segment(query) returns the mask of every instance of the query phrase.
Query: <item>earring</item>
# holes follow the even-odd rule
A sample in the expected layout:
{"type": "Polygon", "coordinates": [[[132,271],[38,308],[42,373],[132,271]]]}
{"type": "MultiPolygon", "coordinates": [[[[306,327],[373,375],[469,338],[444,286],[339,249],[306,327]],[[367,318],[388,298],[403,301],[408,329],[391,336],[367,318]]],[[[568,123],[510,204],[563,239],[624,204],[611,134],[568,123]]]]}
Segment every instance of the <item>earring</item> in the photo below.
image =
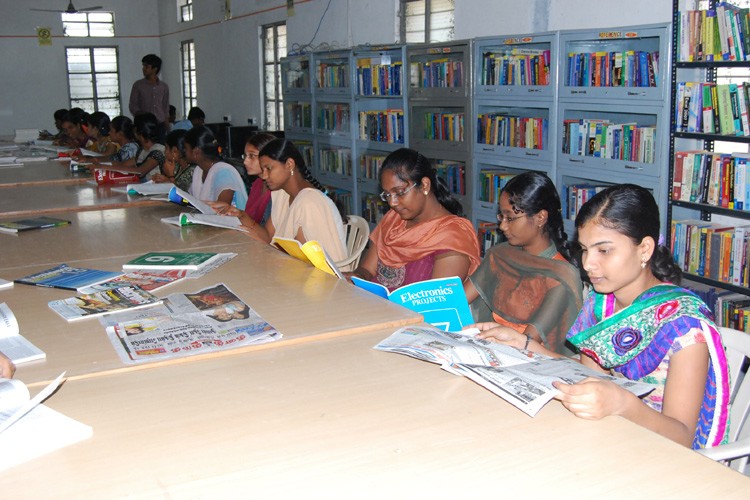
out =
{"type": "Polygon", "coordinates": [[[424,191],[423,192],[426,197],[428,195],[429,191],[426,190],[424,191]]]}
{"type": "Polygon", "coordinates": [[[291,170],[290,173],[291,176],[294,176],[294,170],[291,170]]]}
{"type": "Polygon", "coordinates": [[[647,261],[646,260],[642,260],[641,264],[641,268],[644,269],[645,269],[646,265],[647,265],[647,261]]]}

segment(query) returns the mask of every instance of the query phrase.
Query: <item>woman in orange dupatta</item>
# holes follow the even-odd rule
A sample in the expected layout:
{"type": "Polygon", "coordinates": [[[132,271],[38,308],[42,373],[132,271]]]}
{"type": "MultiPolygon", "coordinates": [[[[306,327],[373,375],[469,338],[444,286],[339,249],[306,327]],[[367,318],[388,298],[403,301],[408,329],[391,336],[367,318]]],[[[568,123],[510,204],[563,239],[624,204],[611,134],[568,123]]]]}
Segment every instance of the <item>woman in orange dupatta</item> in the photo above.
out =
{"type": "Polygon", "coordinates": [[[476,269],[480,261],[478,240],[473,225],[462,216],[462,208],[459,202],[451,196],[444,182],[438,178],[428,159],[416,151],[403,148],[393,152],[385,159],[380,171],[381,197],[391,207],[371,235],[369,249],[359,266],[351,275],[382,284],[390,290],[415,282],[444,277],[457,276],[462,280],[476,269]]]}

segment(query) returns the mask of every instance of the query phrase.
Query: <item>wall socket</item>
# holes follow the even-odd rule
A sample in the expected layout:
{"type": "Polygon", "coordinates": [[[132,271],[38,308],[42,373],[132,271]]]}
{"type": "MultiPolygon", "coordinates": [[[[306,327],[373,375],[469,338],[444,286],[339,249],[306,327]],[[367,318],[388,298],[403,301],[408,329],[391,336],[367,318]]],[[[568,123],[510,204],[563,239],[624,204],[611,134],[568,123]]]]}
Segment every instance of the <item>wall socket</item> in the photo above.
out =
{"type": "Polygon", "coordinates": [[[228,114],[223,116],[223,121],[226,122],[230,122],[231,120],[231,115],[228,114]]]}
{"type": "Polygon", "coordinates": [[[256,118],[254,117],[249,117],[247,121],[248,125],[254,126],[255,124],[256,126],[256,118]]]}

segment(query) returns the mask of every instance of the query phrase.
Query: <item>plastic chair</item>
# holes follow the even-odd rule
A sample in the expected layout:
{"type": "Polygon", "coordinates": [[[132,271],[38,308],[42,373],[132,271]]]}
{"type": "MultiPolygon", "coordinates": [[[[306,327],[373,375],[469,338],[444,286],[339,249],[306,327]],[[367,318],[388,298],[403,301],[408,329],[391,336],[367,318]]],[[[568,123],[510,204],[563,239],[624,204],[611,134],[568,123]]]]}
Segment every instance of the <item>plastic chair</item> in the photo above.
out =
{"type": "Polygon", "coordinates": [[[348,223],[345,225],[346,235],[347,258],[335,263],[341,272],[351,271],[357,268],[361,256],[367,244],[370,233],[369,223],[364,218],[354,215],[348,215],[348,223]]]}
{"type": "Polygon", "coordinates": [[[729,443],[700,451],[698,452],[714,460],[723,462],[733,469],[745,474],[749,473],[748,462],[750,455],[750,425],[746,425],[750,411],[750,379],[747,373],[747,364],[750,359],[750,334],[729,328],[718,327],[726,350],[731,386],[730,428],[729,443]]]}

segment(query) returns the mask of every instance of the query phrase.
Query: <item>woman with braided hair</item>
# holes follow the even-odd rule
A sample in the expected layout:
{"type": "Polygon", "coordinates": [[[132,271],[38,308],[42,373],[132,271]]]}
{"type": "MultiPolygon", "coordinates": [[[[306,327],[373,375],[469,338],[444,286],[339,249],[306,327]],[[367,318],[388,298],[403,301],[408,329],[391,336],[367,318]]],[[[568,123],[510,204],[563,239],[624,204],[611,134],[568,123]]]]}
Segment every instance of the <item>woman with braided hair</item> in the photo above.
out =
{"type": "Polygon", "coordinates": [[[463,283],[475,320],[482,322],[476,325],[483,331],[480,336],[502,341],[507,335],[523,334],[528,341],[536,340],[551,351],[572,354],[565,346],[565,337],[582,306],[582,285],[579,271],[574,265],[563,224],[560,199],[553,183],[545,174],[529,171],[513,177],[503,189],[500,196],[498,217],[499,227],[508,241],[490,248],[476,272],[463,283]]]}
{"type": "Polygon", "coordinates": [[[401,148],[389,154],[384,161],[379,174],[382,189],[381,198],[391,207],[370,236],[370,246],[360,265],[351,275],[379,283],[391,290],[415,282],[444,277],[457,276],[463,281],[480,263],[478,239],[471,222],[462,216],[462,206],[450,193],[442,179],[438,178],[434,169],[427,158],[413,149],[401,148]]]}
{"type": "Polygon", "coordinates": [[[291,141],[284,139],[275,139],[263,147],[259,153],[260,169],[260,176],[271,192],[271,214],[264,227],[249,220],[249,234],[256,239],[269,243],[274,236],[295,239],[301,243],[314,240],[320,244],[333,261],[340,261],[347,257],[345,242],[345,231],[342,220],[342,216],[334,202],[326,195],[325,188],[315,179],[307,168],[301,154],[291,141]]]}

